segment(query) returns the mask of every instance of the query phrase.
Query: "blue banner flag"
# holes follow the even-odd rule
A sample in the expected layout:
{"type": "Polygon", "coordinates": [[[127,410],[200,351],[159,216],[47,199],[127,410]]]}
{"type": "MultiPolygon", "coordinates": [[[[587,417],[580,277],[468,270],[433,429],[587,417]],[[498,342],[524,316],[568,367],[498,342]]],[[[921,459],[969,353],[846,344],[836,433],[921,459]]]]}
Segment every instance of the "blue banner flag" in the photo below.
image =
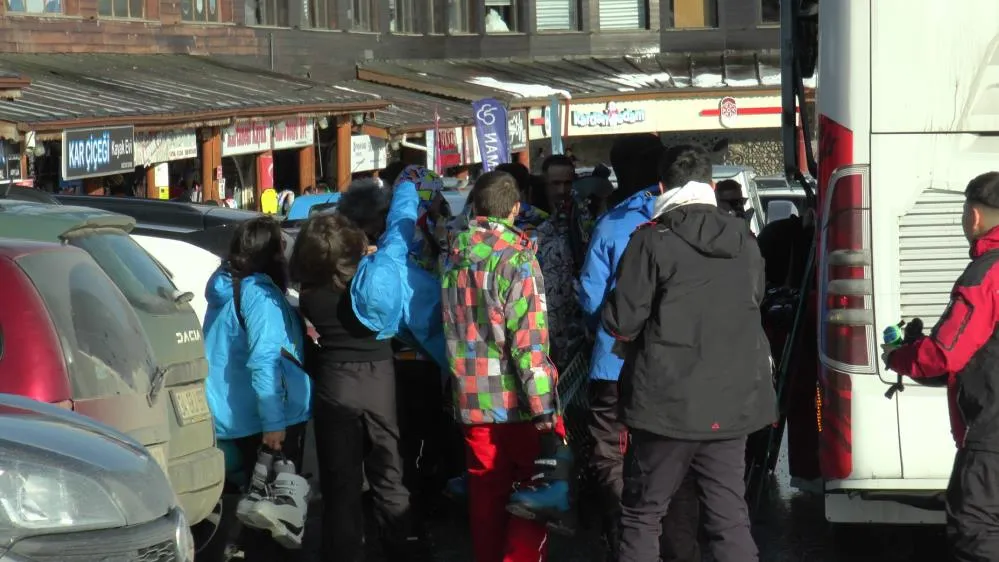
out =
{"type": "Polygon", "coordinates": [[[487,172],[496,168],[499,164],[508,163],[510,159],[508,140],[508,117],[506,107],[497,100],[489,98],[477,101],[472,104],[475,121],[476,136],[483,166],[483,171],[487,172]]]}

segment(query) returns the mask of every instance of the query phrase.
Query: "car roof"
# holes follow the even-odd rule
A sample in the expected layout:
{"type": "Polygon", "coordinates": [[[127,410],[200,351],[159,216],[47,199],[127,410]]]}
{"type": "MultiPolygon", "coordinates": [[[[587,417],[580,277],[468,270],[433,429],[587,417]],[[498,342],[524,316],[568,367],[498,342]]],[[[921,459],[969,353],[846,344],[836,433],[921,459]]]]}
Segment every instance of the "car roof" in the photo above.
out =
{"type": "Polygon", "coordinates": [[[57,195],[56,199],[64,204],[86,206],[131,216],[145,223],[155,223],[176,226],[186,226],[197,229],[232,222],[238,223],[260,216],[260,212],[187,202],[129,197],[89,196],[75,195],[57,195]]]}
{"type": "Polygon", "coordinates": [[[750,167],[730,165],[712,165],[712,176],[717,177],[730,178],[745,172],[750,174],[754,173],[754,169],[750,167]]]}
{"type": "Polygon", "coordinates": [[[93,208],[44,204],[31,202],[0,200],[0,236],[17,236],[37,240],[56,241],[70,231],[86,228],[114,228],[129,232],[134,226],[136,220],[127,216],[93,208]]]}
{"type": "Polygon", "coordinates": [[[27,201],[52,204],[60,204],[53,194],[39,189],[19,186],[10,186],[6,195],[0,195],[0,198],[12,200],[27,201]]]}
{"type": "Polygon", "coordinates": [[[296,220],[308,218],[309,210],[316,205],[330,203],[337,203],[341,197],[341,193],[337,192],[306,195],[296,197],[289,210],[287,220],[296,220]]]}
{"type": "Polygon", "coordinates": [[[83,251],[71,246],[66,246],[52,242],[46,242],[14,238],[0,238],[0,257],[10,260],[15,260],[27,255],[50,251],[65,252],[74,252],[83,251]]]}

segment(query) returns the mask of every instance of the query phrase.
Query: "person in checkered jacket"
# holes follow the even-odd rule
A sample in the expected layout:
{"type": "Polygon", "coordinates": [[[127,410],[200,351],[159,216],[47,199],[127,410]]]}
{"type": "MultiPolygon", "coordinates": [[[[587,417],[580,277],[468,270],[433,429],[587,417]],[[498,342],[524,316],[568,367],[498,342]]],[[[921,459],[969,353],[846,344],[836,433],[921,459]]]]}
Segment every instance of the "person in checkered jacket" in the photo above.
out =
{"type": "MultiPolygon", "coordinates": [[[[465,435],[471,531],[476,562],[499,560],[505,552],[507,561],[546,559],[547,530],[536,514],[516,511],[522,504],[511,497],[512,486],[548,470],[535,464],[540,459],[553,459],[560,440],[564,440],[564,430],[557,421],[556,370],[549,357],[549,340],[544,286],[534,244],[524,232],[513,225],[521,203],[515,179],[506,172],[498,171],[484,174],[476,184],[473,194],[476,214],[466,230],[457,235],[442,265],[442,311],[449,364],[454,382],[457,405],[465,435]]],[[[560,494],[563,509],[568,510],[567,487],[560,494]]],[[[548,479],[540,485],[549,490],[548,479]]],[[[555,462],[551,466],[568,470],[555,462]]]]}

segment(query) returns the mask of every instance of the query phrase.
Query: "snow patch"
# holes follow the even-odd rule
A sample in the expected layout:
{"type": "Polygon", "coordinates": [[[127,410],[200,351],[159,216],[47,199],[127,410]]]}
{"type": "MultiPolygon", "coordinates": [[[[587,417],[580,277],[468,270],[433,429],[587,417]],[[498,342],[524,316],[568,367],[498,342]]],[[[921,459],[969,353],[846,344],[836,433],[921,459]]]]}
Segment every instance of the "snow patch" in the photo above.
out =
{"type": "Polygon", "coordinates": [[[725,86],[721,74],[707,73],[702,73],[693,77],[693,86],[700,88],[720,88],[725,86]]]}
{"type": "Polygon", "coordinates": [[[466,81],[469,83],[499,90],[524,98],[544,98],[552,96],[561,96],[568,99],[572,97],[569,91],[552,88],[548,86],[537,84],[527,84],[501,81],[491,77],[484,76],[482,77],[473,77],[466,81]]]}

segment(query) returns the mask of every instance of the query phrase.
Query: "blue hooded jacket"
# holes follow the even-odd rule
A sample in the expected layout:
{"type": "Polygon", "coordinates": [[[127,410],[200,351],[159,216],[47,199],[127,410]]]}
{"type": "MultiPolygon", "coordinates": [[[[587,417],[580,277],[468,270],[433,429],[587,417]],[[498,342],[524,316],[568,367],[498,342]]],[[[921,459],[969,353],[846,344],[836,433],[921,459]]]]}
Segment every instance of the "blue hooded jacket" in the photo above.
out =
{"type": "Polygon", "coordinates": [[[579,299],[588,327],[596,332],[596,338],[591,357],[590,378],[596,380],[617,381],[623,365],[623,359],[612,352],[616,340],[605,331],[600,321],[600,313],[605,297],[613,287],[618,263],[626,248],[632,234],[640,225],[652,220],[654,200],[659,193],[659,186],[651,186],[627,198],[605,213],[598,221],[593,231],[580,276],[580,290],[579,299]]]}
{"type": "Polygon", "coordinates": [[[304,362],[303,329],[302,322],[281,291],[267,275],[257,274],[242,279],[240,305],[246,328],[241,327],[236,314],[233,290],[233,280],[229,272],[221,266],[209,280],[206,287],[207,310],[203,330],[209,367],[207,382],[207,398],[214,418],[217,437],[224,440],[239,438],[264,432],[277,431],[308,420],[310,416],[311,394],[311,381],[301,366],[304,362]]]}
{"type": "Polygon", "coordinates": [[[417,347],[442,367],[447,367],[446,346],[443,334],[440,280],[408,259],[411,242],[414,238],[419,201],[416,184],[411,181],[403,181],[395,187],[386,223],[386,229],[379,239],[376,252],[362,258],[351,285],[352,308],[359,320],[381,340],[397,337],[409,344],[417,347]]]}

